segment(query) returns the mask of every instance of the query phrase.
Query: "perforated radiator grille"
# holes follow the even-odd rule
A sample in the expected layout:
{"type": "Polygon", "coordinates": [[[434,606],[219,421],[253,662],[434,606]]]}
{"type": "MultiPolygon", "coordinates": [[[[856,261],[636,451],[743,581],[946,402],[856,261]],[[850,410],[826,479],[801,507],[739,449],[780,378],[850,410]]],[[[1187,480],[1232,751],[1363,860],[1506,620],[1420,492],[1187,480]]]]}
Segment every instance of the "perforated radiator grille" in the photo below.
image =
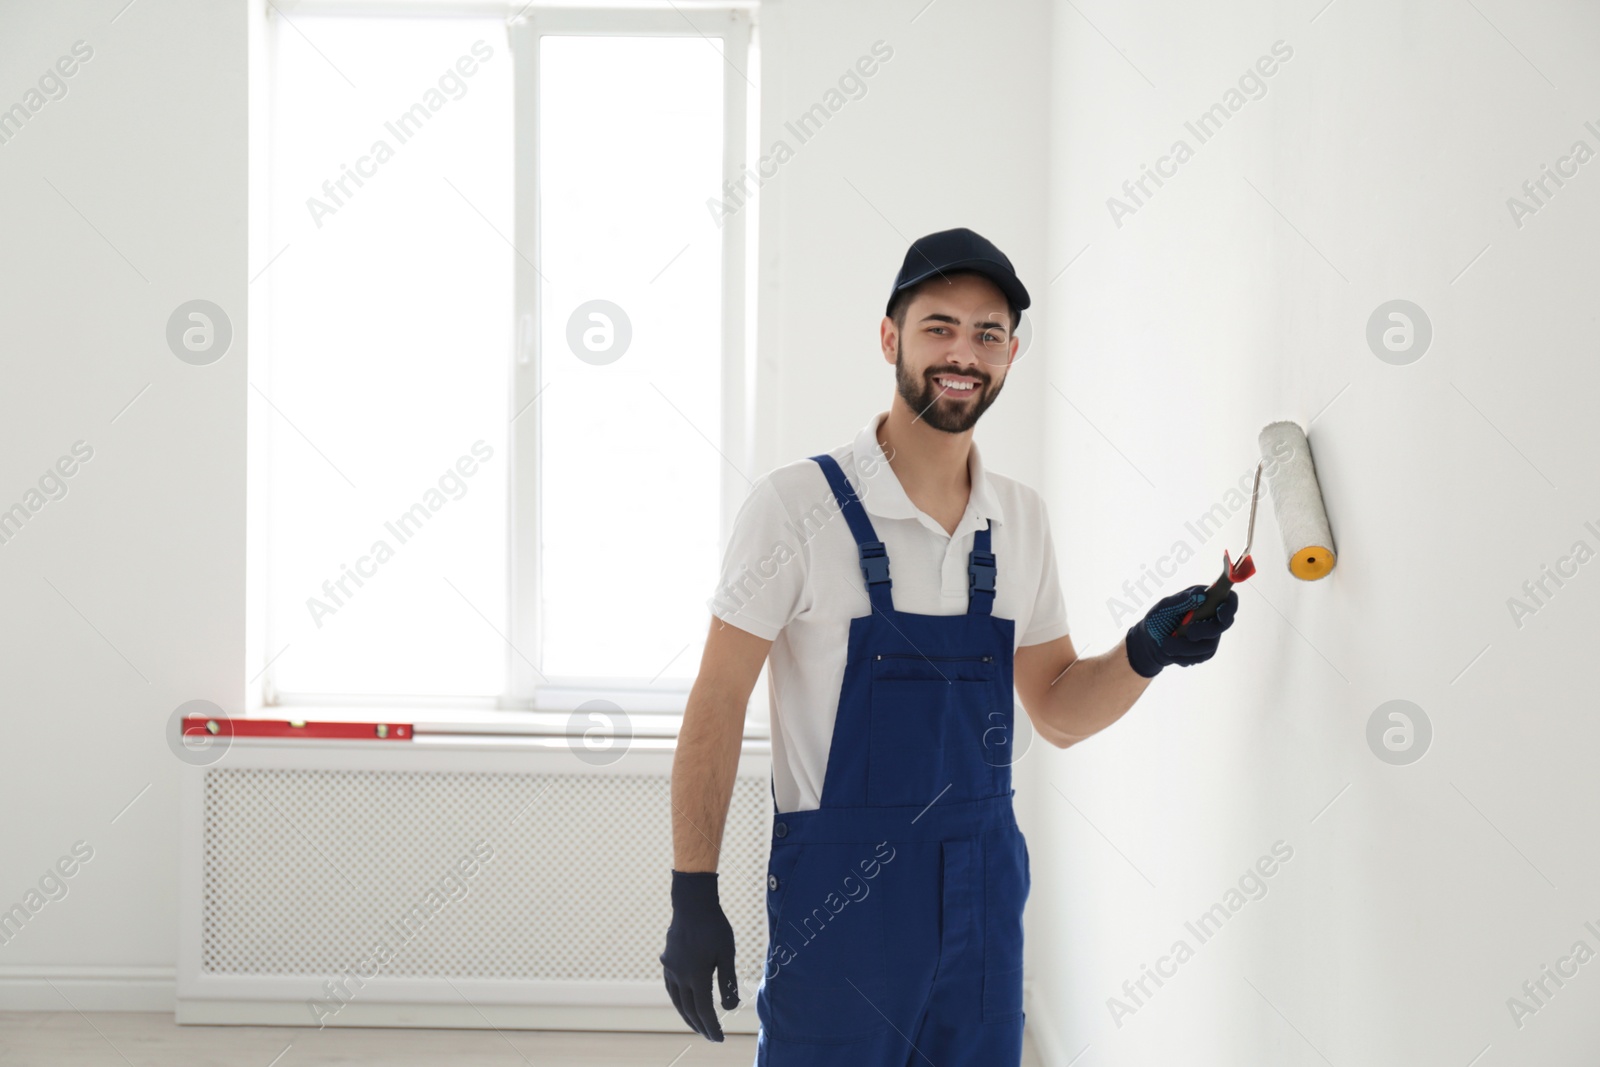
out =
{"type": "MultiPolygon", "coordinates": [[[[206,972],[257,975],[337,975],[350,969],[396,976],[660,982],[659,955],[670,918],[671,813],[666,776],[215,769],[206,772],[202,967],[206,972]]],[[[764,780],[737,778],[718,867],[721,898],[736,934],[741,992],[753,998],[766,947],[764,882],[770,800],[764,780]]]]}

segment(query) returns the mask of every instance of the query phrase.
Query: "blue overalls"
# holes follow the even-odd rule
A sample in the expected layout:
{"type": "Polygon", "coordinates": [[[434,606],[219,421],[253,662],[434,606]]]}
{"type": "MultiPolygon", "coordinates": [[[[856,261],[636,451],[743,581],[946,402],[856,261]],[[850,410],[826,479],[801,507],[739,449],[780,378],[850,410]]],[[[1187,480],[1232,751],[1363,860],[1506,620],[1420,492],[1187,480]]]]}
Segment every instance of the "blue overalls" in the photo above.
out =
{"type": "Polygon", "coordinates": [[[760,1027],[756,1067],[907,1067],[911,1065],[1016,1067],[1022,1047],[1023,910],[1031,882],[1026,842],[1014,819],[1011,786],[1014,620],[992,615],[996,572],[988,527],[977,531],[969,560],[969,604],[966,614],[938,616],[897,611],[892,604],[887,551],[835,459],[826,454],[810,457],[822,467],[856,543],[872,611],[850,622],[847,659],[819,809],[776,813],[767,877],[768,951],[756,1004],[760,1027]]]}

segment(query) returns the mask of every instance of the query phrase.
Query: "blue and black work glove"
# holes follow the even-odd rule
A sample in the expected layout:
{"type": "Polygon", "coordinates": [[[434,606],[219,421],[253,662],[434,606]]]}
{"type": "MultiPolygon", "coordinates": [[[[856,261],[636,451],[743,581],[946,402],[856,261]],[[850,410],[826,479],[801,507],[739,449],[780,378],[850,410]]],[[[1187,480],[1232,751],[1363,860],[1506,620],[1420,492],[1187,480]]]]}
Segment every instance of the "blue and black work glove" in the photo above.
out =
{"type": "Polygon", "coordinates": [[[1183,617],[1206,599],[1206,586],[1194,585],[1158,601],[1141,620],[1129,629],[1126,636],[1127,657],[1134,671],[1147,679],[1153,677],[1164,667],[1172,663],[1187,666],[1207,660],[1214,655],[1222,632],[1232,625],[1238,602],[1237,593],[1231,590],[1219,604],[1213,617],[1191,621],[1181,635],[1172,636],[1183,617]]]}
{"type": "Polygon", "coordinates": [[[708,1040],[718,1042],[725,1040],[715,1008],[712,978],[715,969],[725,1011],[738,1007],[739,1000],[734,963],[735,944],[732,928],[721,907],[717,889],[717,872],[683,872],[673,869],[671,892],[673,911],[665,949],[660,955],[666,987],[671,1001],[690,1028],[708,1040]]]}

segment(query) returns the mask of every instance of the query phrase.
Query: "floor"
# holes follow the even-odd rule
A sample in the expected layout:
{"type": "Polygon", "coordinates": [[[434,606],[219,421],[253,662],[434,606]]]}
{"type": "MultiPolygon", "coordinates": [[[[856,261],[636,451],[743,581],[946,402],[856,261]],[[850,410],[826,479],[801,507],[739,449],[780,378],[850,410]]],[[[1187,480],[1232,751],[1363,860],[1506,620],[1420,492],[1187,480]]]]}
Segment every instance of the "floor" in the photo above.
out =
{"type": "MultiPolygon", "coordinates": [[[[570,1032],[328,1028],[323,1030],[270,1027],[177,1026],[170,1015],[155,1013],[90,1013],[0,1012],[0,1067],[327,1067],[381,1064],[385,1067],[416,1067],[470,1063],[475,1067],[688,1067],[753,1064],[755,1037],[731,1034],[722,1044],[711,1044],[691,1035],[574,1033],[570,1032]]],[[[1024,1056],[1024,1067],[1039,1067],[1031,1042],[1024,1056]]]]}

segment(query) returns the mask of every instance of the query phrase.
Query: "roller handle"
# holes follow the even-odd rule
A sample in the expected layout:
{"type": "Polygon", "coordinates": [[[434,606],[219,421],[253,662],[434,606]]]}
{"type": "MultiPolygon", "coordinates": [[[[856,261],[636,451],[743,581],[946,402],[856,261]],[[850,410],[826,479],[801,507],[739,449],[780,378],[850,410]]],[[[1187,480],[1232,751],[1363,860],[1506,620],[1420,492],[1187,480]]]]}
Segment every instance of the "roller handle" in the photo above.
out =
{"type": "Polygon", "coordinates": [[[1173,632],[1173,636],[1181,635],[1192,620],[1210,618],[1214,616],[1219,605],[1226,599],[1234,584],[1245,580],[1255,573],[1253,558],[1247,553],[1236,563],[1231,561],[1229,554],[1225,549],[1224,556],[1224,572],[1207,590],[1203,602],[1185,615],[1173,632]]]}

